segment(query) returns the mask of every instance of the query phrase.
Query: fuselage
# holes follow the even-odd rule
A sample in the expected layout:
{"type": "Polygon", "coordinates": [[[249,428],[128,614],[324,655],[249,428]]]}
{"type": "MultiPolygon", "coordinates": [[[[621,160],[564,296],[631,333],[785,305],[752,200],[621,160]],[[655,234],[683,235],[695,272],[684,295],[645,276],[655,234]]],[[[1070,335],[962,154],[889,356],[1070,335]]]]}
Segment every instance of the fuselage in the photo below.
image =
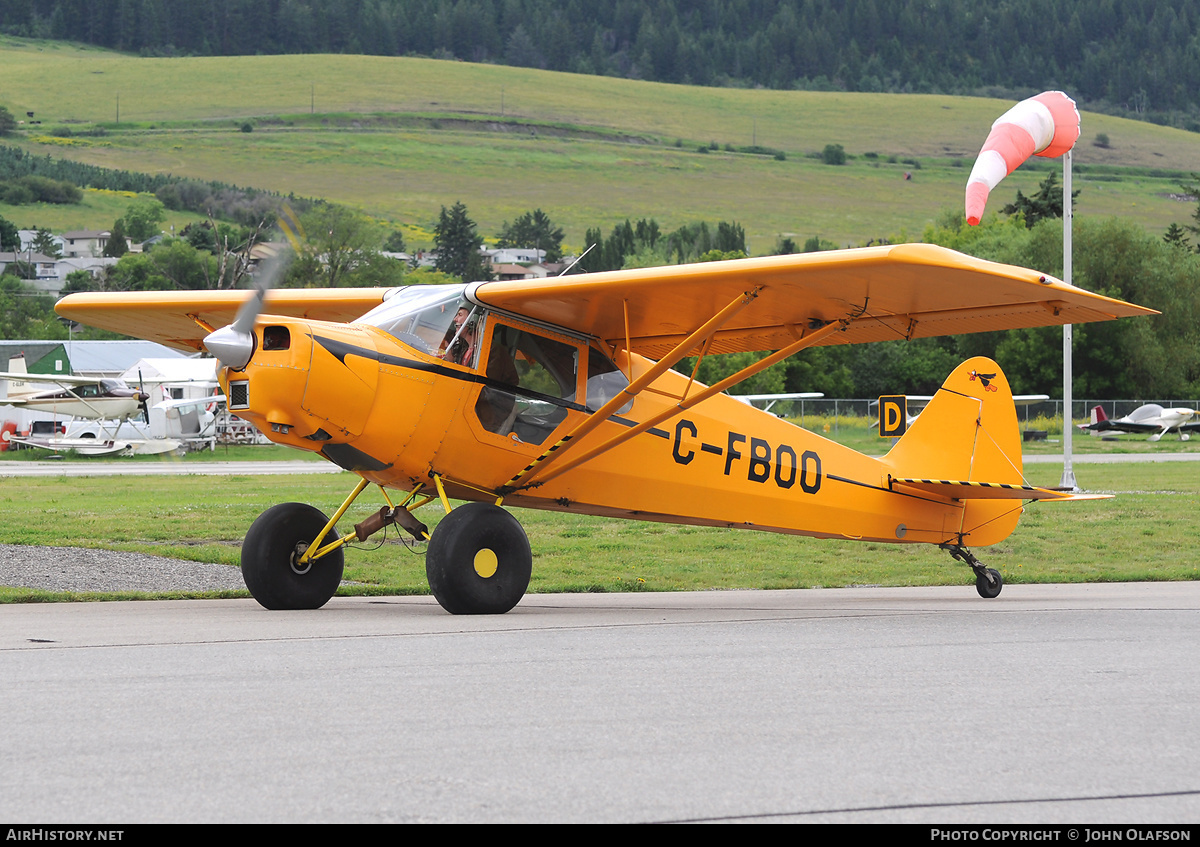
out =
{"type": "MultiPolygon", "coordinates": [[[[256,329],[257,348],[243,371],[221,370],[220,379],[234,413],[250,421],[275,442],[315,452],[374,483],[393,488],[433,490],[436,475],[452,498],[503,501],[508,505],[704,525],[740,527],[806,535],[898,542],[942,542],[960,539],[965,525],[975,544],[993,543],[1007,535],[1015,521],[972,518],[960,501],[893,491],[889,475],[904,476],[891,459],[866,456],[722,394],[716,395],[563,472],[561,467],[703,388],[670,370],[589,434],[570,439],[571,432],[653,364],[649,360],[506,315],[475,311],[469,346],[448,338],[463,328],[448,321],[454,302],[437,310],[424,305],[421,314],[444,316],[446,321],[346,325],[261,316],[256,329]],[[460,364],[451,351],[471,348],[474,357],[460,364]]],[[[969,471],[969,455],[963,459],[963,479],[969,471]]]]}

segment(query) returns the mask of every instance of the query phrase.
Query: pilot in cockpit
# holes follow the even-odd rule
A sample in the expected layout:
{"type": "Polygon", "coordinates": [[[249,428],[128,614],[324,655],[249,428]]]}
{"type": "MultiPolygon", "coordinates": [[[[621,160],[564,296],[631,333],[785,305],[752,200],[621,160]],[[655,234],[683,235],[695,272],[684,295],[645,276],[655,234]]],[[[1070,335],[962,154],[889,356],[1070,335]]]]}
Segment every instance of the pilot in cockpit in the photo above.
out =
{"type": "Polygon", "coordinates": [[[472,316],[469,310],[464,306],[458,309],[442,343],[439,356],[445,360],[455,364],[471,366],[475,355],[477,322],[477,318],[472,316]]]}

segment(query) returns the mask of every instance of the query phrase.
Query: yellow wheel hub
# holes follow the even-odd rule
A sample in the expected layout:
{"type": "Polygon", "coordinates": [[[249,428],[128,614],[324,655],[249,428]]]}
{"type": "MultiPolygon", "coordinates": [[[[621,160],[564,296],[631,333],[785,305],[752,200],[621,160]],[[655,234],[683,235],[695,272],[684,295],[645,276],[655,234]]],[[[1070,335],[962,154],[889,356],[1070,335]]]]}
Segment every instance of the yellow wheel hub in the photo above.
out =
{"type": "Polygon", "coordinates": [[[492,550],[488,548],[483,548],[475,554],[473,563],[475,571],[480,577],[489,578],[495,574],[498,568],[498,559],[496,553],[492,550]]]}

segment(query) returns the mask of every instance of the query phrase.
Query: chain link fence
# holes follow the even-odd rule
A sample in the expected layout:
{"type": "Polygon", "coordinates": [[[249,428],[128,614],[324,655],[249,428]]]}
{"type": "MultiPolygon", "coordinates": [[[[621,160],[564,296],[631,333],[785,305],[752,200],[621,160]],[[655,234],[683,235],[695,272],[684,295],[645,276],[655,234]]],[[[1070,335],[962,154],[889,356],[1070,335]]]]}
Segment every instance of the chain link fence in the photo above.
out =
{"type": "MultiPolygon", "coordinates": [[[[864,417],[873,422],[878,418],[877,399],[850,399],[822,398],[818,399],[776,401],[769,409],[774,414],[794,420],[802,426],[807,426],[806,421],[830,424],[835,429],[844,422],[848,425],[860,424],[864,417]]],[[[1155,403],[1165,408],[1183,408],[1200,409],[1200,399],[1184,400],[1074,399],[1072,403],[1072,418],[1075,423],[1089,422],[1092,408],[1099,405],[1110,420],[1126,416],[1142,405],[1155,403]]],[[[1017,406],[1018,421],[1022,427],[1034,424],[1040,429],[1061,430],[1063,402],[1060,398],[1027,403],[1019,402],[1017,406]]],[[[908,408],[910,417],[919,413],[926,401],[910,398],[908,408]]],[[[766,404],[758,403],[760,408],[766,404]]]]}

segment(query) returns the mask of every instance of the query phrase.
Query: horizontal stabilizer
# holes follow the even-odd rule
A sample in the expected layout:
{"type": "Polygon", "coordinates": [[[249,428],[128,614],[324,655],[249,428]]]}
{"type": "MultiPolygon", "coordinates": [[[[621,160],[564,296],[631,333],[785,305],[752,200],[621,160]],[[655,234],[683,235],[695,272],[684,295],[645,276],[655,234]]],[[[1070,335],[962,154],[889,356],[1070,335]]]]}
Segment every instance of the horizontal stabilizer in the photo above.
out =
{"type": "Polygon", "coordinates": [[[973,499],[1059,500],[1096,499],[1107,499],[1112,495],[1082,495],[1021,484],[978,482],[973,481],[900,478],[890,478],[891,485],[960,500],[973,499]]]}

